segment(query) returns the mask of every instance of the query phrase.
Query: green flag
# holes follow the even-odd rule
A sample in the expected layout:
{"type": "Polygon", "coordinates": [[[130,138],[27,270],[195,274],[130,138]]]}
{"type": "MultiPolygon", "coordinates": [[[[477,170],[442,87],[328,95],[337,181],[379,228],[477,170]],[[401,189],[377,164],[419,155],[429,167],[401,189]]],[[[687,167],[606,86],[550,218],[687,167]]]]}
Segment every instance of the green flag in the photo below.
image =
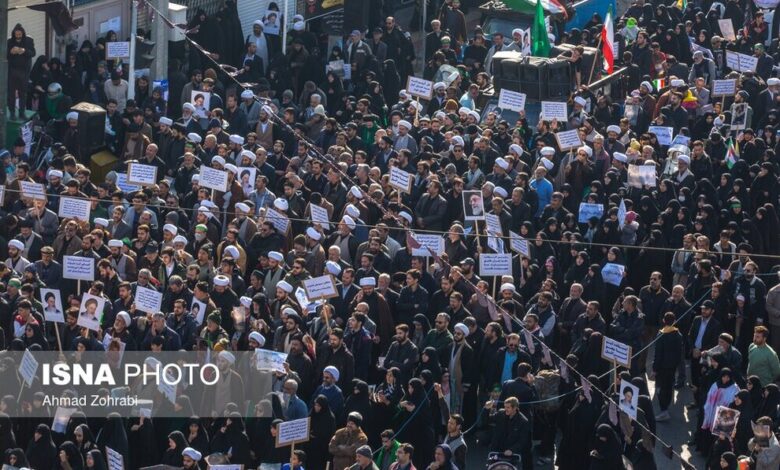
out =
{"type": "Polygon", "coordinates": [[[545,57],[549,57],[551,48],[544,17],[544,11],[541,0],[537,0],[534,22],[533,21],[531,36],[531,50],[533,56],[545,57]]]}

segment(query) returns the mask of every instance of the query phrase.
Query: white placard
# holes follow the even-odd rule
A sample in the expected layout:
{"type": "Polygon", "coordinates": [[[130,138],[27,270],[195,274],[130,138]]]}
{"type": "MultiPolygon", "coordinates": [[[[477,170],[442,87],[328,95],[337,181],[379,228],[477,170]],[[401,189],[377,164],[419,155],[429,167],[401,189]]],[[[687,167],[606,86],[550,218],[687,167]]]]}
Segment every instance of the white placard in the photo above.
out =
{"type": "Polygon", "coordinates": [[[276,443],[276,447],[280,447],[296,443],[305,442],[309,440],[310,430],[310,419],[309,417],[296,420],[286,421],[279,423],[276,443]]]}
{"type": "Polygon", "coordinates": [[[659,144],[667,146],[671,145],[673,138],[673,127],[657,126],[649,126],[648,132],[656,135],[659,144]]]}
{"type": "Polygon", "coordinates": [[[530,257],[530,251],[528,243],[528,240],[524,238],[518,234],[510,230],[509,232],[510,238],[510,249],[526,257],[530,257]]]}
{"type": "Polygon", "coordinates": [[[318,205],[312,204],[310,202],[310,213],[311,219],[314,224],[318,224],[324,229],[329,228],[330,224],[328,210],[318,205]]]}
{"type": "Polygon", "coordinates": [[[0,185],[0,206],[2,206],[4,201],[4,197],[5,187],[4,185],[0,185]]]}
{"type": "Polygon", "coordinates": [[[284,364],[287,359],[287,354],[285,353],[264,349],[255,349],[256,364],[257,370],[268,370],[272,371],[285,372],[284,364]]]}
{"type": "Polygon", "coordinates": [[[682,134],[677,134],[674,138],[671,145],[682,145],[687,147],[689,145],[691,138],[682,134]]]}
{"type": "Polygon", "coordinates": [[[120,453],[114,450],[109,447],[106,447],[106,458],[108,465],[108,470],[124,470],[124,466],[123,457],[120,453]]]}
{"type": "Polygon", "coordinates": [[[63,278],[68,279],[91,281],[95,280],[95,260],[92,258],[77,256],[66,256],[63,257],[63,278]]]}
{"type": "Polygon", "coordinates": [[[152,165],[148,165],[137,163],[129,163],[128,166],[127,181],[132,184],[142,185],[140,186],[149,185],[153,185],[157,183],[157,167],[152,165]]]}
{"type": "Polygon", "coordinates": [[[400,191],[405,193],[410,194],[413,181],[414,175],[399,168],[395,167],[391,167],[389,175],[389,184],[393,187],[400,191]]]}
{"type": "Polygon", "coordinates": [[[736,92],[736,79],[728,79],[724,80],[713,80],[712,95],[714,97],[733,96],[736,92]]]}
{"type": "Polygon", "coordinates": [[[619,409],[633,419],[637,418],[638,401],[640,392],[638,387],[626,380],[620,380],[619,409]]]}
{"type": "Polygon", "coordinates": [[[65,323],[64,312],[61,299],[61,294],[59,289],[40,288],[40,298],[43,308],[43,313],[45,321],[48,321],[60,323],[65,323]]]}
{"type": "Polygon", "coordinates": [[[80,305],[77,325],[95,331],[99,330],[106,300],[101,297],[94,296],[88,293],[84,293],[82,296],[82,300],[80,305]]]}
{"type": "Polygon", "coordinates": [[[218,191],[227,192],[228,176],[227,171],[215,169],[205,165],[201,165],[200,169],[199,180],[198,182],[200,186],[218,191]]]}
{"type": "Polygon", "coordinates": [[[541,113],[544,120],[549,121],[556,119],[560,122],[566,122],[568,118],[567,103],[565,102],[543,101],[541,103],[541,113]]]}
{"type": "Polygon", "coordinates": [[[242,188],[244,197],[248,198],[253,191],[254,191],[257,171],[257,168],[253,167],[237,167],[238,171],[238,181],[242,188]]]}
{"type": "Polygon", "coordinates": [[[604,208],[603,204],[589,203],[581,203],[579,208],[578,219],[578,223],[588,223],[590,219],[594,217],[600,220],[603,215],[604,208]]]}
{"type": "Polygon", "coordinates": [[[272,223],[276,230],[282,234],[286,234],[288,230],[290,222],[288,217],[272,208],[267,208],[265,216],[266,220],[272,223]]]}
{"type": "Polygon", "coordinates": [[[333,298],[334,297],[338,297],[338,290],[337,292],[335,281],[332,275],[327,274],[322,276],[307,279],[302,282],[307,295],[308,299],[312,300],[333,298]]]}
{"type": "Polygon", "coordinates": [[[42,184],[25,181],[19,181],[21,193],[21,197],[36,200],[46,200],[46,193],[45,186],[42,184]]]}
{"type": "Polygon", "coordinates": [[[582,143],[577,129],[573,129],[571,130],[563,131],[555,134],[555,137],[558,143],[559,149],[562,151],[566,151],[580,147],[582,143]]]}
{"type": "Polygon", "coordinates": [[[606,263],[603,267],[601,271],[602,277],[604,282],[612,285],[619,286],[622,282],[625,270],[625,266],[615,263],[606,263]]]}
{"type": "Polygon", "coordinates": [[[34,357],[32,353],[28,348],[24,352],[20,365],[19,369],[19,373],[23,380],[26,385],[30,387],[35,378],[39,365],[38,361],[34,357]]]}
{"type": "Polygon", "coordinates": [[[428,248],[432,249],[436,255],[441,255],[445,250],[445,240],[439,234],[414,234],[414,238],[420,243],[421,247],[412,249],[412,255],[417,256],[430,257],[431,254],[428,248]]]}
{"type": "Polygon", "coordinates": [[[59,199],[59,203],[58,216],[64,218],[71,218],[83,221],[89,221],[89,218],[91,210],[91,201],[87,199],[79,199],[71,197],[61,196],[59,199]]]}
{"type": "Polygon", "coordinates": [[[731,126],[730,126],[733,131],[746,129],[747,127],[748,103],[742,102],[744,103],[734,103],[731,110],[732,112],[731,126]]]}
{"type": "Polygon", "coordinates": [[[748,71],[755,72],[758,60],[758,58],[756,57],[726,50],[726,58],[727,66],[734,71],[743,72],[748,71]]]}
{"type": "Polygon", "coordinates": [[[719,19],[718,22],[719,28],[722,34],[723,38],[729,41],[736,41],[736,37],[732,21],[731,19],[719,19]]]}
{"type": "Polygon", "coordinates": [[[602,350],[601,354],[602,358],[610,362],[616,362],[626,367],[630,368],[631,356],[631,347],[627,345],[612,339],[606,336],[603,336],[602,350]]]}
{"type": "Polygon", "coordinates": [[[657,179],[656,170],[655,166],[643,165],[629,165],[628,172],[628,182],[629,186],[641,189],[644,186],[655,187],[657,179]]]}
{"type": "Polygon", "coordinates": [[[124,42],[106,42],[106,59],[113,59],[117,58],[122,59],[130,57],[130,41],[124,42]]]}
{"type": "Polygon", "coordinates": [[[202,324],[205,317],[206,308],[207,308],[206,304],[197,300],[194,296],[190,306],[190,313],[195,319],[197,324],[200,325],[202,324]]]}
{"type": "Polygon", "coordinates": [[[499,216],[492,213],[486,213],[485,216],[486,230],[488,235],[495,236],[502,236],[503,232],[499,216]]]}
{"type": "Polygon", "coordinates": [[[115,17],[111,18],[106,21],[99,24],[99,34],[103,35],[109,31],[113,31],[120,35],[121,27],[121,19],[120,15],[115,17]]]}
{"type": "Polygon", "coordinates": [[[515,111],[519,112],[524,109],[526,100],[526,94],[509,90],[504,88],[502,88],[499,95],[498,108],[515,111]]]}
{"type": "Polygon", "coordinates": [[[53,420],[51,430],[58,433],[62,434],[66,434],[67,428],[68,423],[73,413],[79,410],[76,408],[71,408],[57,407],[53,420]]]}
{"type": "Polygon", "coordinates": [[[479,257],[479,276],[501,276],[507,274],[511,274],[512,270],[512,253],[482,253],[479,257]]]}
{"type": "Polygon", "coordinates": [[[464,220],[467,222],[485,220],[484,202],[481,190],[468,190],[461,192],[464,209],[464,220]]]}
{"type": "Polygon", "coordinates": [[[153,314],[161,311],[161,307],[163,294],[157,290],[140,286],[136,286],[135,300],[136,308],[141,311],[153,314]]]}
{"type": "Polygon", "coordinates": [[[407,91],[410,95],[424,99],[429,100],[432,98],[433,88],[433,82],[428,80],[412,76],[409,76],[407,83],[407,91]]]}
{"type": "Polygon", "coordinates": [[[117,173],[116,186],[126,194],[132,193],[137,191],[141,188],[139,186],[128,183],[127,178],[127,173],[117,173]]]}

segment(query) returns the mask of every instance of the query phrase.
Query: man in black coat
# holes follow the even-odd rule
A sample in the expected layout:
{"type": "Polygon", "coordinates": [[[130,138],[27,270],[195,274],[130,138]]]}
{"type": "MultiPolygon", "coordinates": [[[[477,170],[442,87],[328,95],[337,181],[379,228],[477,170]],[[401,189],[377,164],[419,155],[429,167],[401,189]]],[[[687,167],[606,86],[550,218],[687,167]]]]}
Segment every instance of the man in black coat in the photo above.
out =
{"type": "Polygon", "coordinates": [[[15,100],[18,94],[19,104],[19,117],[23,119],[25,114],[27,88],[31,66],[32,59],[36,54],[33,38],[27,36],[25,30],[21,24],[16,24],[7,43],[8,77],[8,96],[7,100],[11,117],[13,117],[15,109],[15,100]]]}
{"type": "Polygon", "coordinates": [[[337,384],[342,389],[351,386],[352,380],[354,376],[354,358],[352,354],[343,343],[344,331],[340,328],[333,328],[329,335],[328,344],[321,348],[318,352],[316,360],[316,379],[321,379],[324,369],[329,366],[335,366],[340,372],[337,384]]]}
{"type": "Polygon", "coordinates": [[[389,370],[392,366],[400,369],[402,383],[406,383],[410,380],[419,360],[419,354],[417,346],[408,338],[409,332],[409,327],[403,323],[395,327],[395,341],[391,344],[386,356],[383,364],[384,368],[389,370]]]}
{"type": "Polygon", "coordinates": [[[502,413],[500,410],[497,416],[497,420],[490,447],[492,452],[498,452],[506,456],[517,454],[521,455],[522,466],[523,470],[532,470],[534,466],[532,452],[532,444],[531,435],[532,423],[519,409],[519,401],[517,397],[512,396],[504,400],[504,408],[502,413]]]}
{"type": "Polygon", "coordinates": [[[682,360],[683,344],[683,338],[679,331],[674,325],[676,317],[673,312],[666,312],[663,317],[663,327],[660,331],[655,346],[654,360],[652,368],[656,378],[656,385],[659,389],[659,403],[661,411],[656,417],[656,421],[668,421],[670,417],[668,408],[672,401],[674,386],[675,372],[682,360]]]}
{"type": "MultiPolygon", "coordinates": [[[[700,360],[702,353],[718,345],[718,340],[719,336],[723,331],[723,327],[713,315],[715,305],[712,300],[705,300],[701,306],[701,314],[694,318],[690,329],[688,333],[688,342],[691,348],[691,382],[694,387],[699,387],[701,380],[701,376],[702,368],[700,364],[700,360]]],[[[658,349],[658,345],[656,345],[656,350],[658,349]]]]}

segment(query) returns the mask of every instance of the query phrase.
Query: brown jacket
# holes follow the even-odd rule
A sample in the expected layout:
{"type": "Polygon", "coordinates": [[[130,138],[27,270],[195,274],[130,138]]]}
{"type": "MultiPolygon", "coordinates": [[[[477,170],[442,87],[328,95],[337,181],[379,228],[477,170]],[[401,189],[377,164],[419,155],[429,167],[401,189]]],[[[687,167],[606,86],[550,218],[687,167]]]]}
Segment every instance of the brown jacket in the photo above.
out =
{"type": "Polygon", "coordinates": [[[354,464],[356,460],[355,458],[356,450],[361,446],[367,444],[368,440],[366,435],[362,430],[358,430],[357,433],[351,433],[348,428],[344,427],[336,431],[329,443],[329,451],[333,456],[334,469],[342,470],[354,464]]]}

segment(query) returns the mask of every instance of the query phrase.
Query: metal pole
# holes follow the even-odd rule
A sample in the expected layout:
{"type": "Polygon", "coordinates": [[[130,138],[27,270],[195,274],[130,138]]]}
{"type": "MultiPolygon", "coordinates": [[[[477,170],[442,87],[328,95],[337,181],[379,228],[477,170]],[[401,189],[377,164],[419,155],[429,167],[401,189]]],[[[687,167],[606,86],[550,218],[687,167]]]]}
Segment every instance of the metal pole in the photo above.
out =
{"type": "MultiPolygon", "coordinates": [[[[158,18],[151,26],[152,40],[155,44],[154,60],[152,62],[150,69],[150,76],[152,80],[163,80],[167,79],[168,63],[168,42],[169,30],[165,24],[158,18]]],[[[167,15],[169,11],[169,0],[154,0],[152,3],[154,7],[158,9],[162,14],[167,15]]]]}
{"type": "Polygon", "coordinates": [[[130,50],[129,67],[127,80],[128,84],[128,99],[134,99],[135,89],[134,91],[135,84],[134,80],[135,66],[136,40],[136,32],[138,27],[137,14],[137,8],[138,4],[137,0],[133,0],[131,4],[131,21],[130,44],[130,50]]]}
{"type": "MultiPolygon", "coordinates": [[[[5,37],[0,38],[0,145],[5,147],[6,143],[7,101],[8,79],[7,42],[5,37]]],[[[0,31],[7,32],[8,28],[8,16],[9,0],[0,0],[0,31]]]]}
{"type": "Polygon", "coordinates": [[[422,6],[420,33],[422,36],[422,50],[421,54],[424,60],[417,62],[420,63],[420,75],[424,72],[426,64],[426,59],[427,44],[426,46],[427,35],[425,30],[427,18],[427,6],[429,0],[421,0],[422,6]]]}
{"type": "Polygon", "coordinates": [[[283,55],[286,55],[286,49],[287,37],[289,26],[289,16],[288,14],[289,0],[284,0],[284,13],[283,15],[284,19],[283,30],[282,47],[282,51],[283,55]]]}

